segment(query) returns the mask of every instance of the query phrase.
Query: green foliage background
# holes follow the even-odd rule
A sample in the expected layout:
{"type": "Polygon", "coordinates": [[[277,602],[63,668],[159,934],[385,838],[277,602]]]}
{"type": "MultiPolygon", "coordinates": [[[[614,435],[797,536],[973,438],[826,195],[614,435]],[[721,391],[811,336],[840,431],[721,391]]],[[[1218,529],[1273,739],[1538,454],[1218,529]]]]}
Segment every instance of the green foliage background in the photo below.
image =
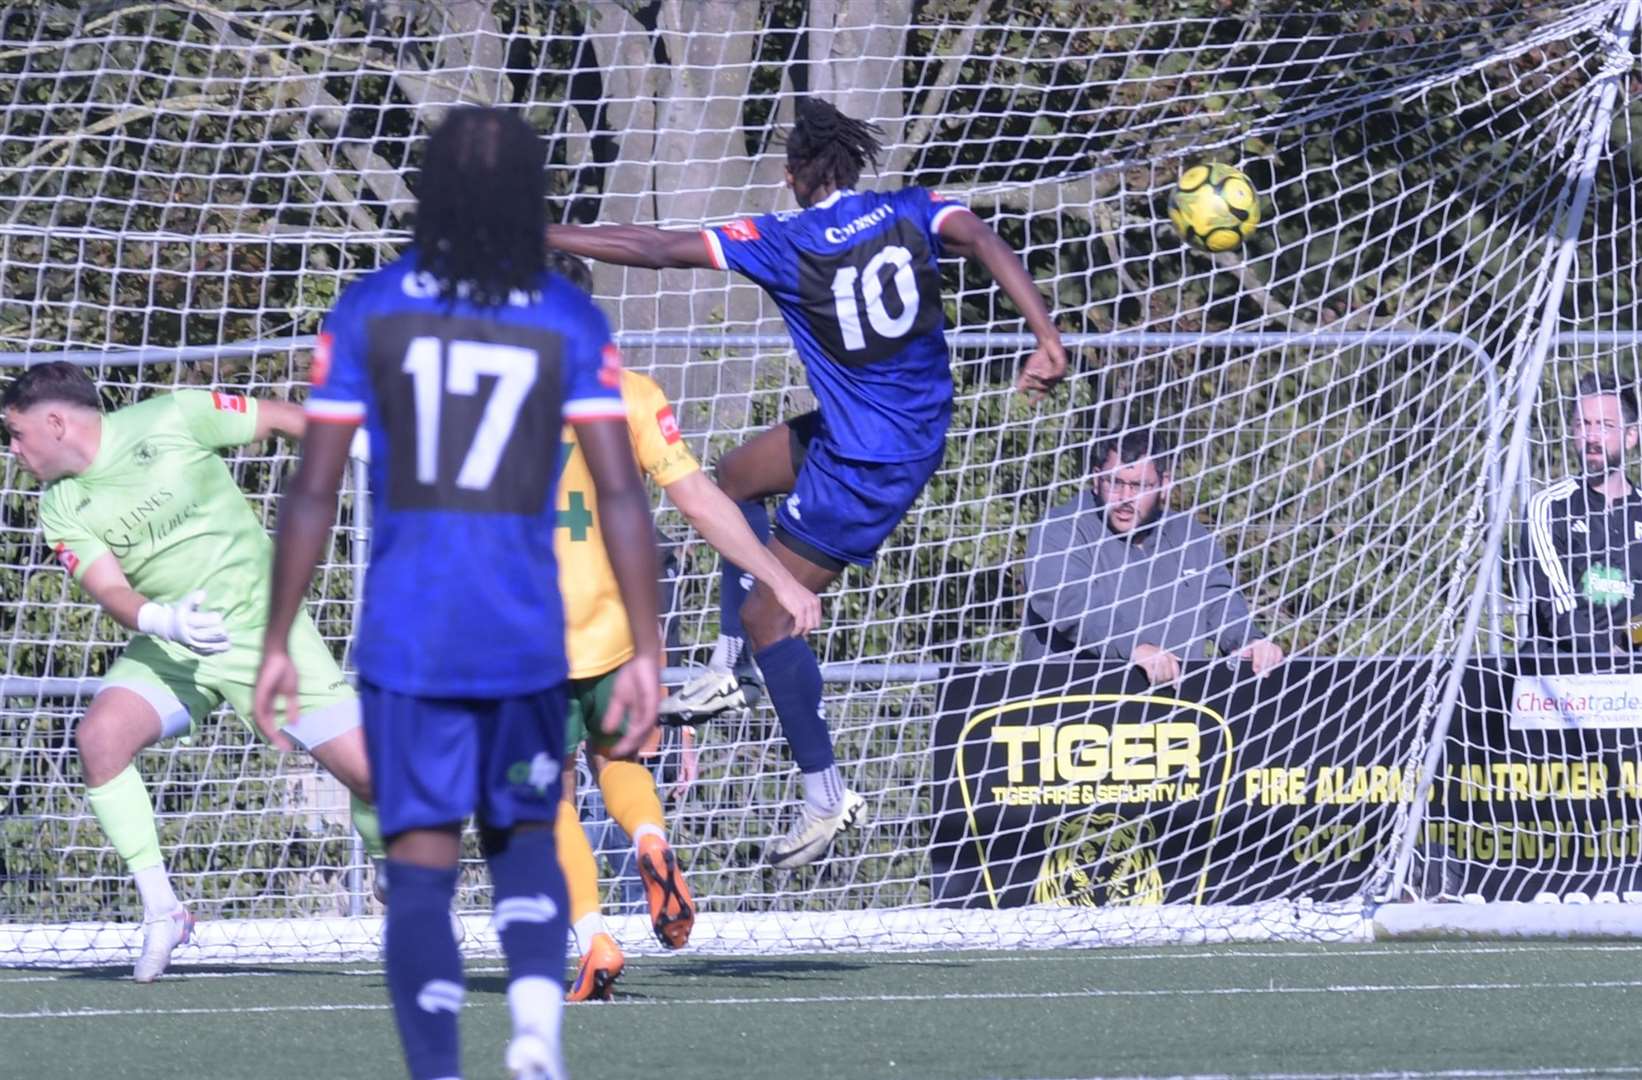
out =
{"type": "MultiPolygon", "coordinates": [[[[1490,405],[1488,368],[1502,403],[1538,306],[1575,131],[1603,63],[1592,3],[1293,0],[1283,12],[1240,1],[923,0],[897,37],[900,110],[914,136],[895,159],[906,179],[960,195],[1021,253],[1069,333],[1448,332],[1440,343],[1089,346],[1076,350],[1073,377],[1048,405],[1032,409],[1008,388],[1021,349],[962,350],[948,462],[871,574],[851,580],[829,608],[824,658],[932,663],[1013,659],[1026,531],[1087,477],[1083,451],[1094,432],[1157,422],[1186,444],[1173,499],[1216,528],[1263,623],[1291,653],[1417,653],[1439,648],[1456,628],[1450,606],[1477,574],[1487,472],[1504,410],[1490,405]],[[1244,251],[1211,257],[1184,249],[1160,212],[1173,176],[1190,160],[1237,161],[1261,189],[1269,222],[1244,251]]],[[[382,176],[413,177],[420,136],[417,95],[438,91],[453,44],[432,42],[440,5],[340,5],[296,16],[277,2],[189,3],[19,6],[0,11],[0,95],[8,103],[0,143],[0,347],[17,352],[215,344],[313,333],[343,284],[393,257],[407,226],[382,176]]],[[[245,914],[324,908],[303,881],[339,860],[341,826],[286,813],[283,769],[226,723],[205,741],[227,749],[157,754],[143,759],[198,897],[245,914]]],[[[117,870],[83,813],[69,747],[72,709],[9,698],[0,719],[0,809],[6,840],[0,918],[77,917],[121,907],[117,870]]],[[[571,162],[557,142],[552,177],[555,213],[574,221],[596,217],[616,149],[588,36],[629,17],[654,30],[658,57],[673,45],[659,4],[497,3],[485,15],[503,36],[501,92],[544,131],[593,130],[594,162],[571,162]]],[[[821,906],[918,901],[928,809],[927,687],[855,691],[832,702],[854,782],[879,792],[882,829],[804,902],[821,906]]],[[[67,587],[35,529],[32,487],[8,457],[0,507],[0,637],[9,675],[95,677],[124,636],[67,587]]],[[[712,742],[703,783],[678,824],[709,902],[757,907],[791,902],[756,868],[756,841],[790,791],[766,727],[712,742]]],[[[1638,281],[1633,205],[1642,97],[1626,84],[1559,316],[1577,329],[1634,329],[1638,281]]],[[[749,154],[777,152],[778,92],[807,89],[812,9],[801,0],[748,0],[758,38],[740,111],[749,154]]],[[[190,383],[301,397],[308,356],[280,350],[257,358],[98,367],[111,407],[190,383]]],[[[952,326],[1014,331],[1019,320],[983,274],[946,267],[952,326]]],[[[760,355],[747,394],[747,429],[805,408],[795,361],[760,355]]],[[[340,532],[315,613],[341,649],[354,608],[350,540],[340,532]]],[[[696,545],[683,589],[687,645],[711,642],[714,564],[696,545]]],[[[235,473],[269,521],[288,453],[237,456],[235,473]]],[[[741,435],[715,423],[724,401],[681,394],[681,417],[718,452],[741,435]]],[[[1570,353],[1539,390],[1552,397],[1589,358],[1570,353]]],[[[1543,429],[1536,470],[1555,469],[1554,429],[1543,429]]],[[[1599,358],[1634,375],[1630,348],[1599,358]]]]}

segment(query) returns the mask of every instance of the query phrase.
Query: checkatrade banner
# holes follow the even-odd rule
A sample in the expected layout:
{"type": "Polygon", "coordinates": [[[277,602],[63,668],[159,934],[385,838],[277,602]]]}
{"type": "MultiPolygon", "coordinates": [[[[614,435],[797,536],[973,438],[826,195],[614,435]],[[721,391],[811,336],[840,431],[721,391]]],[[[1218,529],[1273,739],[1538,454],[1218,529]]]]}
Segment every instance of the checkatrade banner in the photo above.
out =
{"type": "MultiPolygon", "coordinates": [[[[933,841],[933,893],[940,904],[975,906],[1247,903],[1278,898],[1347,899],[1362,890],[1395,833],[1395,816],[1413,799],[1415,778],[1407,769],[1419,733],[1430,728],[1429,661],[1384,659],[1295,659],[1260,680],[1232,662],[1194,665],[1175,686],[1150,687],[1137,669],[1055,664],[973,672],[948,683],[934,730],[938,818],[933,841]]],[[[1480,662],[1465,672],[1442,768],[1428,796],[1417,852],[1414,894],[1430,898],[1477,893],[1494,900],[1635,890],[1642,865],[1641,786],[1642,675],[1542,673],[1530,659],[1480,662]]]]}

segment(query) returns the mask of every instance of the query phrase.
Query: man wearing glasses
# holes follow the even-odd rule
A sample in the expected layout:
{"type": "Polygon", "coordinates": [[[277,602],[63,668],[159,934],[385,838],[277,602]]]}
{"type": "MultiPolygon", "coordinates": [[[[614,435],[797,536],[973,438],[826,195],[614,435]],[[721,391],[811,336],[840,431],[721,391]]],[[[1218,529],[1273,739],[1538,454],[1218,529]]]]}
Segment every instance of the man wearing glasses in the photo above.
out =
{"type": "Polygon", "coordinates": [[[1632,623],[1642,614],[1637,585],[1642,579],[1642,495],[1627,481],[1625,458],[1637,454],[1639,407],[1634,390],[1613,378],[1592,373],[1581,378],[1568,417],[1572,450],[1579,458],[1579,473],[1543,488],[1530,499],[1519,554],[1526,564],[1532,605],[1531,624],[1533,643],[1550,652],[1608,655],[1633,651],[1632,623]]]}
{"type": "Polygon", "coordinates": [[[1022,658],[1121,660],[1141,668],[1153,685],[1177,681],[1183,661],[1207,658],[1211,639],[1221,655],[1238,656],[1260,676],[1283,662],[1283,649],[1259,633],[1217,540],[1193,515],[1167,510],[1175,450],[1162,432],[1143,428],[1110,438],[1095,446],[1093,485],[1051,511],[1029,537],[1026,568],[1027,599],[1022,658]]]}

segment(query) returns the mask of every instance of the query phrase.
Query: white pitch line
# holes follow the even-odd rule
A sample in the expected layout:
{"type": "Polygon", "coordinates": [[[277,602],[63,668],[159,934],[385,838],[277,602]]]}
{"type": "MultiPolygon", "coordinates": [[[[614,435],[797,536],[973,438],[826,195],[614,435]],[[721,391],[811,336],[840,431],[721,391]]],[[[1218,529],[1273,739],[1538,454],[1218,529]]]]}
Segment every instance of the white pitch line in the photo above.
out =
{"type": "MultiPolygon", "coordinates": [[[[1330,985],[1314,987],[1261,986],[1177,989],[1093,989],[1073,991],[1007,992],[958,992],[939,994],[824,995],[769,997],[734,997],[664,1000],[619,999],[606,1003],[589,1003],[599,1007],[662,1008],[744,1005],[884,1004],[978,1001],[1033,1001],[1091,999],[1128,999],[1297,995],[1333,995],[1473,991],[1604,990],[1642,988],[1642,979],[1569,982],[1389,984],[1330,985]]],[[[380,1011],[390,1007],[385,1004],[348,1003],[332,1005],[316,1005],[54,1010],[0,1013],[0,1020],[61,1019],[162,1015],[218,1015],[344,1011],[380,1011]]]]}
{"type": "MultiPolygon", "coordinates": [[[[1080,957],[1116,962],[1169,960],[1199,962],[1229,959],[1291,959],[1324,960],[1346,956],[1400,960],[1410,957],[1589,952],[1608,953],[1642,952],[1642,944],[1588,944],[1542,945],[1526,944],[1418,945],[1400,944],[1391,948],[1342,948],[1291,950],[1210,950],[1185,946],[1157,951],[1140,952],[1121,949],[1103,950],[1077,950],[1080,957]]],[[[959,963],[1038,963],[1048,954],[1069,955],[1055,950],[1023,950],[1004,956],[970,957],[954,953],[948,958],[932,955],[917,957],[900,957],[893,955],[870,956],[866,954],[793,954],[801,956],[819,956],[843,960],[856,959],[877,966],[949,965],[959,963]]]]}
{"type": "MultiPolygon", "coordinates": [[[[1642,953],[1642,944],[1557,944],[1507,944],[1401,945],[1385,948],[1341,948],[1292,950],[1250,949],[1208,951],[1186,946],[1158,951],[1103,950],[1078,950],[1077,958],[1103,962],[1168,961],[1201,963],[1223,960],[1270,959],[1324,961],[1339,957],[1357,957],[1399,960],[1411,957],[1599,953],[1642,953]]],[[[894,954],[796,953],[767,957],[700,954],[641,954],[630,959],[687,963],[697,955],[731,963],[740,960],[763,964],[773,959],[806,960],[820,959],[882,967],[1041,963],[1048,954],[1064,958],[1070,954],[1053,950],[1027,950],[1000,956],[972,956],[965,954],[907,956],[894,954]]],[[[332,975],[354,977],[384,975],[382,968],[342,969],[309,969],[181,972],[178,977],[190,979],[215,978],[278,978],[332,975]]],[[[70,972],[60,975],[0,976],[0,985],[50,982],[78,976],[70,972]]],[[[466,969],[471,973],[504,973],[505,966],[466,969]]]]}
{"type": "MultiPolygon", "coordinates": [[[[355,969],[333,968],[275,970],[213,971],[188,971],[184,965],[183,969],[160,977],[159,982],[170,983],[208,979],[320,977],[340,977],[353,978],[385,975],[385,968],[355,969]]],[[[59,982],[80,977],[72,972],[59,975],[42,975],[11,977],[0,977],[0,985],[59,982]]],[[[466,974],[499,974],[508,972],[506,966],[465,967],[466,974]]]]}
{"type": "MultiPolygon", "coordinates": [[[[1337,1073],[1271,1073],[1138,1075],[1087,1077],[1076,1080],[1473,1080],[1478,1077],[1484,1080],[1530,1080],[1534,1078],[1599,1077],[1642,1074],[1642,1067],[1614,1066],[1610,1067],[1562,1067],[1479,1069],[1413,1070],[1337,1073]]],[[[1073,1078],[1056,1078],[1056,1080],[1073,1080],[1073,1078]]]]}

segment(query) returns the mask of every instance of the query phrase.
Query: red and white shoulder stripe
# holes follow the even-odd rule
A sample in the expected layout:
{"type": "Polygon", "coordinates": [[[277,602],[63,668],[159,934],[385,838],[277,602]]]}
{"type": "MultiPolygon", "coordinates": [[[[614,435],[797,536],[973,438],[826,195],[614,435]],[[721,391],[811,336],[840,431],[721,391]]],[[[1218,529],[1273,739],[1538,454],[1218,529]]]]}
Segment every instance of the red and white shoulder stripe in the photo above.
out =
{"type": "Polygon", "coordinates": [[[364,402],[328,399],[317,399],[309,398],[303,411],[309,420],[325,423],[363,423],[366,415],[366,407],[364,402]]]}
{"type": "Polygon", "coordinates": [[[932,192],[931,197],[939,204],[939,208],[935,213],[931,221],[931,232],[939,233],[943,223],[956,213],[971,213],[967,206],[961,203],[947,201],[944,197],[932,192]]]}
{"type": "Polygon", "coordinates": [[[707,248],[710,263],[715,269],[724,270],[728,269],[721,242],[715,231],[709,228],[701,230],[701,235],[707,248]]]}
{"type": "Polygon", "coordinates": [[[600,397],[571,400],[564,403],[561,409],[562,419],[569,424],[609,420],[627,421],[627,412],[623,401],[620,397],[604,398],[600,397]]]}

